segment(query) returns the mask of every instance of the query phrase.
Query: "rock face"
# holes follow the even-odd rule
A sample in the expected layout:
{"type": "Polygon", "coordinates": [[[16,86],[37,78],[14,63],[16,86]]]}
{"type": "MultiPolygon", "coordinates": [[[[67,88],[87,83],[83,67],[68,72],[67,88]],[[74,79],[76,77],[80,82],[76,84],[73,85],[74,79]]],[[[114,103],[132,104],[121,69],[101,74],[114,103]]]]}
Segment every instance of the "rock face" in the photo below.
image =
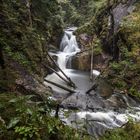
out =
{"type": "Polygon", "coordinates": [[[24,95],[35,95],[36,99],[39,100],[43,100],[43,98],[49,96],[47,95],[51,94],[51,89],[43,84],[43,80],[42,82],[41,79],[38,75],[31,75],[25,68],[20,65],[15,61],[10,60],[9,67],[9,68],[13,70],[14,68],[15,70],[15,75],[16,77],[15,82],[15,86],[13,86],[13,90],[15,90],[24,95]]]}
{"type": "Polygon", "coordinates": [[[87,48],[87,46],[95,43],[93,40],[93,39],[96,35],[99,40],[100,40],[103,51],[110,54],[110,56],[112,56],[114,60],[118,60],[119,58],[119,48],[117,45],[117,43],[119,39],[119,37],[117,33],[121,22],[125,16],[126,16],[132,12],[134,8],[133,5],[136,0],[127,0],[129,1],[119,2],[121,1],[110,2],[110,5],[106,5],[106,7],[102,7],[102,9],[97,12],[97,15],[92,19],[90,23],[78,29],[76,32],[78,40],[79,41],[82,48],[87,48]]]}
{"type": "Polygon", "coordinates": [[[119,4],[114,8],[112,12],[114,19],[114,32],[117,32],[119,26],[121,21],[122,21],[123,17],[125,17],[126,16],[134,10],[134,7],[131,5],[137,0],[127,0],[129,1],[125,4],[119,3],[121,4],[119,4]]]}
{"type": "Polygon", "coordinates": [[[137,102],[130,97],[129,96],[117,93],[113,93],[113,92],[112,88],[108,85],[106,81],[103,80],[99,81],[98,82],[98,87],[96,91],[92,91],[88,94],[84,93],[85,94],[77,93],[71,94],[71,96],[70,96],[64,100],[63,101],[61,104],[64,108],[75,109],[98,111],[99,110],[118,110],[118,112],[121,108],[122,110],[128,107],[129,106],[136,106],[137,104],[137,102]]]}
{"type": "MultiPolygon", "coordinates": [[[[72,68],[74,69],[88,71],[91,69],[91,53],[89,51],[85,51],[87,52],[80,53],[76,55],[76,56],[72,58],[72,68]]],[[[105,67],[106,67],[107,64],[111,57],[109,55],[105,54],[101,53],[103,54],[100,54],[93,56],[93,62],[92,60],[93,68],[99,70],[100,70],[105,67]]]]}
{"type": "Polygon", "coordinates": [[[90,70],[90,63],[91,59],[90,61],[90,56],[89,52],[83,52],[85,53],[78,54],[74,57],[72,59],[72,68],[74,69],[87,71],[90,70]]]}

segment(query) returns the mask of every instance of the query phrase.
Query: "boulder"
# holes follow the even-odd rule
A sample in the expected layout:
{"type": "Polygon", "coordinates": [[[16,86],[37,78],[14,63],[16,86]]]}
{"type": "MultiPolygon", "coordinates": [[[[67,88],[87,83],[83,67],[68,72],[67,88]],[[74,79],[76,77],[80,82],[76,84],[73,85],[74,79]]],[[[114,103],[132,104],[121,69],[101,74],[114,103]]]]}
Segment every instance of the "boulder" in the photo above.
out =
{"type": "MultiPolygon", "coordinates": [[[[72,62],[71,62],[73,70],[74,69],[88,71],[91,69],[91,56],[90,51],[85,51],[85,52],[77,54],[77,55],[72,58],[72,62]]],[[[93,63],[92,61],[93,65],[93,69],[96,69],[100,71],[103,67],[104,69],[108,63],[108,61],[112,58],[108,55],[103,53],[101,54],[100,54],[93,56],[93,63]]]]}

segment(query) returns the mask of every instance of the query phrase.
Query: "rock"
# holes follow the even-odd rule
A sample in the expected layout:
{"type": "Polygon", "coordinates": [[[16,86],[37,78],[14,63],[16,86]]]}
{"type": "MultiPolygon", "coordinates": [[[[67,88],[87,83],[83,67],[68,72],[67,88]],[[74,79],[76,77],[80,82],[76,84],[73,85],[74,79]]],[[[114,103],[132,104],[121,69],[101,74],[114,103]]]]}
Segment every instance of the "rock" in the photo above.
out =
{"type": "MultiPolygon", "coordinates": [[[[88,71],[91,69],[91,55],[89,51],[85,51],[87,52],[80,53],[76,55],[76,56],[72,58],[72,68],[74,69],[88,71]]],[[[93,69],[96,69],[100,71],[103,67],[104,69],[108,63],[108,61],[109,61],[111,57],[108,55],[103,53],[98,55],[93,56],[93,69]]]]}
{"type": "MultiPolygon", "coordinates": [[[[43,83],[44,81],[43,76],[41,78],[39,75],[35,74],[30,74],[30,73],[26,68],[22,66],[17,62],[13,60],[10,60],[10,63],[8,65],[10,69],[15,71],[16,72],[12,73],[14,75],[14,79],[11,79],[16,81],[14,81],[15,85],[13,90],[24,95],[35,95],[37,100],[42,100],[46,97],[51,94],[51,92],[50,88],[44,85],[43,83]]],[[[42,71],[39,71],[43,74],[42,75],[44,75],[42,71]]]]}
{"type": "Polygon", "coordinates": [[[119,4],[113,9],[114,23],[114,32],[117,32],[119,26],[123,18],[129,14],[133,12],[134,8],[135,7],[131,5],[136,1],[134,0],[130,0],[132,1],[129,1],[125,4],[119,3],[121,4],[119,4]]]}
{"type": "Polygon", "coordinates": [[[80,34],[78,37],[78,41],[79,40],[81,46],[86,46],[91,40],[91,36],[90,36],[85,33],[82,33],[84,34],[80,34]]]}
{"type": "Polygon", "coordinates": [[[35,95],[34,101],[35,100],[44,100],[45,96],[47,98],[48,95],[51,95],[51,90],[50,88],[45,86],[42,82],[38,81],[37,79],[32,77],[29,75],[25,75],[25,77],[20,79],[21,78],[17,79],[16,80],[16,86],[17,84],[16,90],[20,92],[21,94],[26,95],[35,95]]]}
{"type": "Polygon", "coordinates": [[[92,93],[92,95],[83,94],[79,93],[76,93],[74,94],[65,100],[63,101],[61,105],[65,108],[76,109],[80,109],[84,110],[87,109],[96,110],[100,109],[100,110],[105,107],[104,101],[95,93],[92,93]]]}
{"type": "Polygon", "coordinates": [[[98,85],[99,85],[97,89],[98,94],[102,97],[106,99],[110,97],[113,93],[113,89],[111,87],[107,82],[108,81],[106,81],[102,79],[98,81],[98,85]]]}
{"type": "Polygon", "coordinates": [[[128,107],[127,106],[126,102],[125,101],[122,96],[118,94],[115,94],[112,96],[108,99],[107,98],[107,102],[106,102],[108,107],[110,108],[111,107],[115,109],[124,108],[128,107]]]}
{"type": "Polygon", "coordinates": [[[72,58],[72,68],[74,69],[87,71],[90,70],[90,56],[89,52],[85,52],[80,54],[79,54],[72,58]]]}
{"type": "Polygon", "coordinates": [[[108,63],[111,58],[110,56],[104,53],[100,53],[102,54],[94,55],[93,58],[93,68],[96,69],[101,70],[106,67],[108,63]]]}
{"type": "Polygon", "coordinates": [[[51,52],[56,52],[60,49],[55,46],[51,44],[50,43],[47,47],[47,49],[51,52]]]}

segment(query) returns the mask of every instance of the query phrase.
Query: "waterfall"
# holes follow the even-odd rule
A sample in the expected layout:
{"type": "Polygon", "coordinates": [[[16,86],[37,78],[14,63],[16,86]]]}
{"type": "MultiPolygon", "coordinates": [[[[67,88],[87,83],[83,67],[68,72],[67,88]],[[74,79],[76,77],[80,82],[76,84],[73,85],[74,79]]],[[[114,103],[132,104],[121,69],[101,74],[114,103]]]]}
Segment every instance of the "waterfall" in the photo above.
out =
{"type": "MultiPolygon", "coordinates": [[[[66,67],[67,63],[71,63],[71,61],[69,59],[73,56],[78,52],[80,52],[80,50],[77,43],[76,38],[76,37],[73,33],[73,31],[76,29],[70,28],[66,30],[65,29],[64,35],[61,42],[60,47],[60,53],[59,51],[57,55],[58,59],[57,62],[59,67],[64,70],[65,68],[66,70],[66,67]]],[[[72,64],[68,64],[69,66],[72,64]]]]}
{"type": "MultiPolygon", "coordinates": [[[[70,29],[65,30],[62,40],[60,44],[60,51],[55,53],[49,52],[51,56],[57,56],[57,63],[66,75],[74,82],[76,86],[74,94],[69,94],[69,92],[48,82],[43,83],[51,87],[53,91],[53,97],[59,100],[65,99],[60,104],[65,108],[76,108],[80,110],[75,112],[76,111],[71,110],[68,117],[59,114],[60,119],[67,124],[73,127],[77,128],[77,127],[81,128],[87,126],[87,132],[92,135],[98,139],[98,136],[104,134],[107,129],[111,129],[122,126],[129,121],[129,116],[135,121],[140,121],[140,103],[127,95],[127,96],[122,94],[116,93],[108,95],[109,90],[107,85],[106,87],[102,77],[102,82],[98,79],[98,87],[99,89],[91,91],[89,95],[85,93],[93,86],[93,84],[90,79],[90,73],[83,71],[71,69],[71,59],[76,53],[80,51],[76,40],[76,36],[73,33],[75,29],[68,28],[70,29]]],[[[67,88],[72,88],[64,81],[65,77],[60,70],[56,72],[58,73],[53,73],[47,76],[45,79],[54,83],[58,83],[60,85],[67,88]]],[[[99,71],[93,69],[92,74],[94,75],[94,79],[101,74],[99,71]]]]}

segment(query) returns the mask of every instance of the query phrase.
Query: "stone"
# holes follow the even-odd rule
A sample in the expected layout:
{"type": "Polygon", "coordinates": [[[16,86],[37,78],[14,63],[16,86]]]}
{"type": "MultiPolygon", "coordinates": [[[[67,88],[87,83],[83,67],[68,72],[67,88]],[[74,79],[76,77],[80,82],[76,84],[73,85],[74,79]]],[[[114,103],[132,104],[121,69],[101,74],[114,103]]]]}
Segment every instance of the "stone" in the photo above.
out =
{"type": "Polygon", "coordinates": [[[110,97],[113,93],[113,89],[111,87],[107,82],[108,81],[102,79],[98,81],[98,85],[99,85],[97,89],[98,94],[102,97],[106,99],[110,97]]]}

